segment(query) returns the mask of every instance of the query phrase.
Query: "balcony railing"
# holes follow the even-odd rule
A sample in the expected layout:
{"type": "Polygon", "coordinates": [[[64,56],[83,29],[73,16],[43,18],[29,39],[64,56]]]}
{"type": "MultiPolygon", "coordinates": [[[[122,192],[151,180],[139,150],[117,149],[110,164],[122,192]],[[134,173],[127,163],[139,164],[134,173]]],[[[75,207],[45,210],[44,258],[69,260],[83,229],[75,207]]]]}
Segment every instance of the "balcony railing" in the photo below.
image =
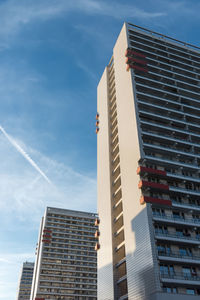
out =
{"type": "Polygon", "coordinates": [[[191,223],[197,226],[200,226],[200,219],[196,219],[190,218],[192,219],[186,219],[180,216],[168,216],[163,214],[153,213],[153,218],[157,218],[165,220],[168,220],[173,222],[184,223],[189,225],[191,223]]]}
{"type": "Polygon", "coordinates": [[[199,281],[199,286],[200,284],[200,276],[198,276],[195,274],[187,274],[180,272],[176,272],[169,274],[171,273],[163,273],[161,272],[160,274],[161,278],[171,279],[186,280],[195,281],[199,281]]]}
{"type": "Polygon", "coordinates": [[[200,237],[190,237],[192,236],[188,233],[189,234],[185,234],[181,235],[177,233],[178,234],[165,233],[159,232],[155,232],[155,236],[158,237],[162,237],[167,239],[168,238],[184,240],[186,240],[196,243],[194,244],[199,244],[200,246],[200,237]]]}
{"type": "Polygon", "coordinates": [[[196,256],[191,254],[192,255],[185,254],[187,255],[183,254],[182,254],[179,252],[170,251],[169,253],[169,251],[159,250],[158,252],[158,256],[162,256],[167,257],[176,258],[186,260],[186,259],[198,261],[200,260],[200,256],[196,256]]]}
{"type": "Polygon", "coordinates": [[[200,210],[200,205],[197,205],[189,203],[179,202],[175,200],[172,200],[172,205],[177,207],[181,207],[179,208],[183,207],[183,208],[185,207],[186,209],[199,210],[200,210]]]}

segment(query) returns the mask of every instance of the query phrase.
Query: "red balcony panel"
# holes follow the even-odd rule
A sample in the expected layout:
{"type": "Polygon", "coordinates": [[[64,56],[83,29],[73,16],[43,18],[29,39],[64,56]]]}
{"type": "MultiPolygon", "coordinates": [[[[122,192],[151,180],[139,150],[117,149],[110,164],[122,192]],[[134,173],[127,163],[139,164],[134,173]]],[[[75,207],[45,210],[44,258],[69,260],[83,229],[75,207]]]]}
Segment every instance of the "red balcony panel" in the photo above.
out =
{"type": "Polygon", "coordinates": [[[143,167],[144,166],[139,166],[137,169],[137,174],[146,173],[156,174],[161,175],[167,176],[167,175],[166,171],[159,170],[151,168],[143,167]]]}
{"type": "Polygon", "coordinates": [[[146,187],[151,187],[157,189],[165,190],[169,190],[169,186],[165,184],[163,184],[152,182],[141,180],[140,181],[138,185],[139,188],[146,187]]]}
{"type": "Polygon", "coordinates": [[[95,233],[95,238],[97,238],[97,240],[100,235],[100,233],[97,229],[95,233]]]}
{"type": "Polygon", "coordinates": [[[47,229],[43,229],[43,233],[44,232],[52,233],[52,230],[47,229]]]}
{"type": "Polygon", "coordinates": [[[43,237],[46,238],[50,238],[51,240],[52,236],[51,235],[43,234],[43,237]]]}
{"type": "Polygon", "coordinates": [[[130,68],[135,69],[139,71],[146,72],[148,72],[148,70],[144,68],[131,64],[128,64],[126,69],[128,72],[130,68]]]}
{"type": "Polygon", "coordinates": [[[49,240],[44,240],[43,238],[42,242],[47,243],[51,243],[51,241],[49,240]]]}
{"type": "Polygon", "coordinates": [[[130,49],[127,49],[125,52],[125,56],[127,57],[129,55],[135,55],[136,56],[145,58],[146,56],[144,54],[134,51],[130,49]]]}
{"type": "Polygon", "coordinates": [[[35,300],[45,300],[45,298],[35,298],[35,300]]]}
{"type": "Polygon", "coordinates": [[[136,63],[144,65],[147,65],[147,62],[142,60],[133,58],[131,57],[127,57],[126,60],[127,65],[129,62],[132,63],[136,62],[136,63]]]}
{"type": "Polygon", "coordinates": [[[143,195],[140,199],[140,204],[143,205],[145,203],[154,203],[168,206],[172,206],[172,204],[171,200],[166,200],[152,197],[144,196],[143,195]]]}
{"type": "Polygon", "coordinates": [[[101,219],[97,218],[95,220],[95,226],[98,226],[100,224],[100,220],[101,219]]]}
{"type": "Polygon", "coordinates": [[[95,251],[98,251],[100,248],[100,244],[98,243],[96,243],[95,247],[95,251]]]}

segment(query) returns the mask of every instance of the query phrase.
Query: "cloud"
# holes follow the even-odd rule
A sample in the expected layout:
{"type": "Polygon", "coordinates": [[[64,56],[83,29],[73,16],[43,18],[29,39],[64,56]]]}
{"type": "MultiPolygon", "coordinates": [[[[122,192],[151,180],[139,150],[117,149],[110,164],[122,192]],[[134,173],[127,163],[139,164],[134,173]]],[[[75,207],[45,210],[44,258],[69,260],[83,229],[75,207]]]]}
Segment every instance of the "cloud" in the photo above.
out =
{"type": "Polygon", "coordinates": [[[18,30],[24,26],[26,26],[30,23],[36,21],[45,21],[56,17],[61,15],[65,15],[70,12],[81,12],[87,14],[93,14],[112,17],[112,18],[123,19],[128,17],[137,18],[154,18],[161,17],[167,14],[164,12],[149,12],[143,9],[141,9],[133,5],[129,5],[117,3],[114,3],[114,10],[113,7],[113,2],[108,3],[107,1],[87,0],[78,0],[74,1],[70,0],[66,1],[67,0],[45,0],[41,1],[25,0],[21,0],[20,2],[16,0],[8,0],[3,2],[0,6],[0,15],[1,23],[0,34],[6,36],[15,34],[18,30]]]}
{"type": "Polygon", "coordinates": [[[39,225],[46,206],[64,208],[68,209],[96,211],[96,184],[95,175],[90,175],[82,173],[59,161],[52,159],[27,145],[18,138],[15,138],[18,144],[22,146],[41,167],[51,179],[54,184],[49,185],[38,173],[12,146],[3,135],[0,135],[0,155],[1,159],[0,178],[0,226],[1,230],[0,261],[0,299],[5,300],[13,299],[16,289],[22,263],[27,260],[34,261],[34,245],[36,242],[39,229],[39,225]],[[24,240],[21,248],[20,239],[24,240]]]}
{"type": "Polygon", "coordinates": [[[30,153],[31,157],[36,160],[54,184],[50,185],[44,181],[30,165],[22,158],[18,154],[12,146],[5,142],[5,137],[1,136],[0,141],[0,156],[5,158],[4,159],[1,164],[0,177],[0,208],[3,213],[2,218],[11,220],[13,214],[22,220],[26,220],[30,224],[37,222],[41,217],[46,206],[54,206],[71,209],[84,210],[86,206],[89,210],[94,211],[96,208],[96,182],[95,178],[81,173],[62,163],[56,161],[27,146],[21,141],[17,140],[18,144],[22,145],[26,152],[30,153]]]}
{"type": "Polygon", "coordinates": [[[9,135],[8,134],[2,126],[0,126],[0,130],[8,140],[15,148],[33,167],[34,168],[38,171],[43,178],[49,183],[51,183],[50,180],[39,167],[22,148],[13,138],[9,135]]]}
{"type": "Polygon", "coordinates": [[[17,284],[19,279],[20,273],[22,267],[22,263],[25,261],[34,261],[34,254],[33,252],[7,253],[0,252],[0,299],[5,300],[15,299],[13,298],[15,297],[17,290],[17,284]]]}
{"type": "Polygon", "coordinates": [[[96,72],[92,71],[93,70],[88,67],[90,66],[88,66],[84,63],[80,61],[77,61],[77,64],[78,68],[79,68],[85,72],[88,76],[89,77],[96,82],[98,81],[98,78],[96,72]]]}

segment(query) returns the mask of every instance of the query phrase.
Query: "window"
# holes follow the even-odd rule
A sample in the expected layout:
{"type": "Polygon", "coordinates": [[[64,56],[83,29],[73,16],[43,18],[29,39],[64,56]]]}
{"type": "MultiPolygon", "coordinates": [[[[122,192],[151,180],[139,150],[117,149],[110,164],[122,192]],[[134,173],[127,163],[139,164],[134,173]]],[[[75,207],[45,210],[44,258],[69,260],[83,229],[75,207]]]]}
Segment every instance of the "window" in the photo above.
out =
{"type": "Polygon", "coordinates": [[[174,266],[172,265],[165,265],[161,264],[160,267],[160,273],[163,275],[174,275],[174,266]]]}
{"type": "Polygon", "coordinates": [[[176,219],[184,219],[184,213],[174,212],[173,213],[173,218],[176,219]]]}
{"type": "Polygon", "coordinates": [[[158,254],[162,255],[163,254],[168,254],[168,256],[171,252],[171,250],[170,246],[166,245],[157,245],[158,254]]]}
{"type": "Polygon", "coordinates": [[[179,252],[181,256],[190,256],[191,257],[192,256],[192,252],[190,248],[185,248],[181,247],[183,248],[179,248],[179,252]]]}
{"type": "Polygon", "coordinates": [[[163,291],[167,293],[177,293],[177,288],[175,287],[163,287],[163,291]]]}
{"type": "Polygon", "coordinates": [[[186,294],[195,295],[195,290],[193,289],[186,289],[186,294]]]}
{"type": "Polygon", "coordinates": [[[153,208],[152,209],[153,215],[160,216],[165,216],[165,211],[163,209],[153,208]]]}
{"type": "Polygon", "coordinates": [[[155,233],[167,234],[168,232],[168,230],[166,226],[161,226],[155,225],[155,233]]]}

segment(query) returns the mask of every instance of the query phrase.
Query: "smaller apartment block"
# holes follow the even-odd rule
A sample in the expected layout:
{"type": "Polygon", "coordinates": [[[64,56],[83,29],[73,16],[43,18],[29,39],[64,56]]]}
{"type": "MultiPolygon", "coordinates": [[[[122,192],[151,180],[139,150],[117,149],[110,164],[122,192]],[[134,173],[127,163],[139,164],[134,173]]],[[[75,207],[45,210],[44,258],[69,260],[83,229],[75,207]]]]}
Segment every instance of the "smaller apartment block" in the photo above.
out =
{"type": "Polygon", "coordinates": [[[33,274],[34,267],[34,263],[30,262],[24,262],[23,265],[21,272],[19,283],[18,293],[17,298],[17,300],[29,300],[30,298],[31,289],[33,274]]]}
{"type": "Polygon", "coordinates": [[[95,235],[96,228],[95,224],[96,214],[92,213],[82,212],[63,209],[47,207],[43,218],[42,218],[38,242],[36,250],[36,259],[31,296],[31,300],[63,299],[84,300],[86,299],[97,300],[97,261],[95,247],[96,240],[95,235]]]}

